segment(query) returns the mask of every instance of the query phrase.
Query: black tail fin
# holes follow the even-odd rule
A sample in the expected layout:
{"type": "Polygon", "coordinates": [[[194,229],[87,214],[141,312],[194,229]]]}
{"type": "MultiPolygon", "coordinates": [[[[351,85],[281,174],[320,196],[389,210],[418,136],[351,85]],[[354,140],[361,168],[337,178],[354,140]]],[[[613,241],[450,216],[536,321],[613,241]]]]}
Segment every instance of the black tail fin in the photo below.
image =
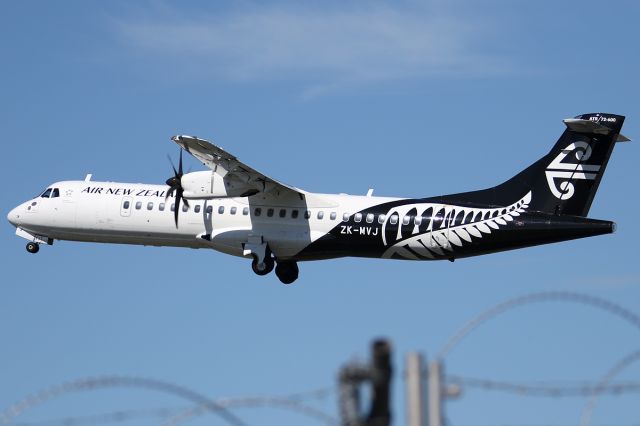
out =
{"type": "Polygon", "coordinates": [[[564,121],[567,128],[548,154],[517,175],[500,185],[489,189],[443,197],[450,201],[455,200],[481,204],[508,205],[521,198],[531,190],[530,210],[559,214],[582,216],[587,215],[613,149],[616,142],[629,140],[620,134],[625,116],[601,113],[593,113],[578,116],[564,121]]]}

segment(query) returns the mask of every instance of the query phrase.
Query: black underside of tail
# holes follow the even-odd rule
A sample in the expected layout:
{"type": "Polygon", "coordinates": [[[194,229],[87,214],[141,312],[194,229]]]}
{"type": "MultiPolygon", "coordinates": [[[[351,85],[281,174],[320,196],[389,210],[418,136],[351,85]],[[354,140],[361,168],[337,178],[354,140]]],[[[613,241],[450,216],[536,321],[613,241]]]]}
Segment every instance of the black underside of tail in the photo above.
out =
{"type": "Polygon", "coordinates": [[[567,128],[548,154],[509,180],[495,187],[482,190],[437,197],[437,201],[450,204],[463,203],[468,205],[501,206],[508,205],[521,198],[530,191],[532,197],[529,210],[557,214],[583,216],[587,215],[605,170],[616,141],[627,139],[619,135],[624,121],[624,116],[601,113],[583,114],[564,121],[567,128]]]}

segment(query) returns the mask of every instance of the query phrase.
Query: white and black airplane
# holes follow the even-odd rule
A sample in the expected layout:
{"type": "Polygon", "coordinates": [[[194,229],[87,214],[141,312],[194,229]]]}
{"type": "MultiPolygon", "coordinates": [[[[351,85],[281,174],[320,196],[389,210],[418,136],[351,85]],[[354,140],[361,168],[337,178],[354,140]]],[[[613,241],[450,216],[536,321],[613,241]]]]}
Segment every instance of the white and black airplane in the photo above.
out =
{"type": "Polygon", "coordinates": [[[249,167],[221,148],[197,137],[175,136],[171,139],[181,147],[179,167],[164,185],[140,184],[92,181],[90,175],[83,181],[63,181],[52,184],[38,196],[14,208],[7,217],[16,228],[16,234],[28,240],[27,251],[37,253],[41,244],[51,244],[56,240],[209,248],[233,255],[252,258],[252,270],[260,276],[273,271],[284,284],[292,283],[299,276],[298,262],[349,256],[417,260],[448,260],[609,233],[615,230],[614,222],[586,218],[615,143],[629,140],[620,134],[624,116],[594,112],[563,121],[567,128],[548,154],[506,182],[490,189],[426,198],[393,198],[372,196],[371,191],[365,196],[312,193],[278,182],[249,167]],[[211,169],[183,174],[182,148],[211,169]]]}

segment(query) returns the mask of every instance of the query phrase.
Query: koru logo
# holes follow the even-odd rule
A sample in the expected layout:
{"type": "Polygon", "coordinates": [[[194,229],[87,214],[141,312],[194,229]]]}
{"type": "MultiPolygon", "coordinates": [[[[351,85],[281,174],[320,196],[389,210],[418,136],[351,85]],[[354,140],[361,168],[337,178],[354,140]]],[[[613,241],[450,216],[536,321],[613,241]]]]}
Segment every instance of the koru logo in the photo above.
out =
{"type": "Polygon", "coordinates": [[[592,153],[591,147],[587,142],[579,141],[570,144],[558,154],[548,166],[545,172],[548,185],[554,196],[561,200],[565,200],[569,199],[574,195],[575,189],[572,181],[575,179],[594,180],[601,166],[597,165],[581,164],[585,161],[589,159],[592,153]],[[566,159],[570,161],[573,160],[572,155],[573,152],[578,163],[568,162],[563,161],[566,159]],[[556,186],[556,180],[560,180],[559,186],[556,186]]]}

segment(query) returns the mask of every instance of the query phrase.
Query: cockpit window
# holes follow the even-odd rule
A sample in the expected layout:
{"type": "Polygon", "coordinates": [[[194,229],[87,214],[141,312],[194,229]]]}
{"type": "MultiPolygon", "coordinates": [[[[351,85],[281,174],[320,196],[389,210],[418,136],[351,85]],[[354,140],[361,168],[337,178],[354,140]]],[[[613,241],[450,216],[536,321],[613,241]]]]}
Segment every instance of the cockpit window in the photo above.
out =
{"type": "Polygon", "coordinates": [[[51,194],[52,190],[53,189],[49,188],[45,190],[41,195],[42,198],[49,198],[51,194]]]}
{"type": "Polygon", "coordinates": [[[52,193],[51,198],[55,198],[60,196],[60,193],[58,188],[54,188],[52,193]]]}

